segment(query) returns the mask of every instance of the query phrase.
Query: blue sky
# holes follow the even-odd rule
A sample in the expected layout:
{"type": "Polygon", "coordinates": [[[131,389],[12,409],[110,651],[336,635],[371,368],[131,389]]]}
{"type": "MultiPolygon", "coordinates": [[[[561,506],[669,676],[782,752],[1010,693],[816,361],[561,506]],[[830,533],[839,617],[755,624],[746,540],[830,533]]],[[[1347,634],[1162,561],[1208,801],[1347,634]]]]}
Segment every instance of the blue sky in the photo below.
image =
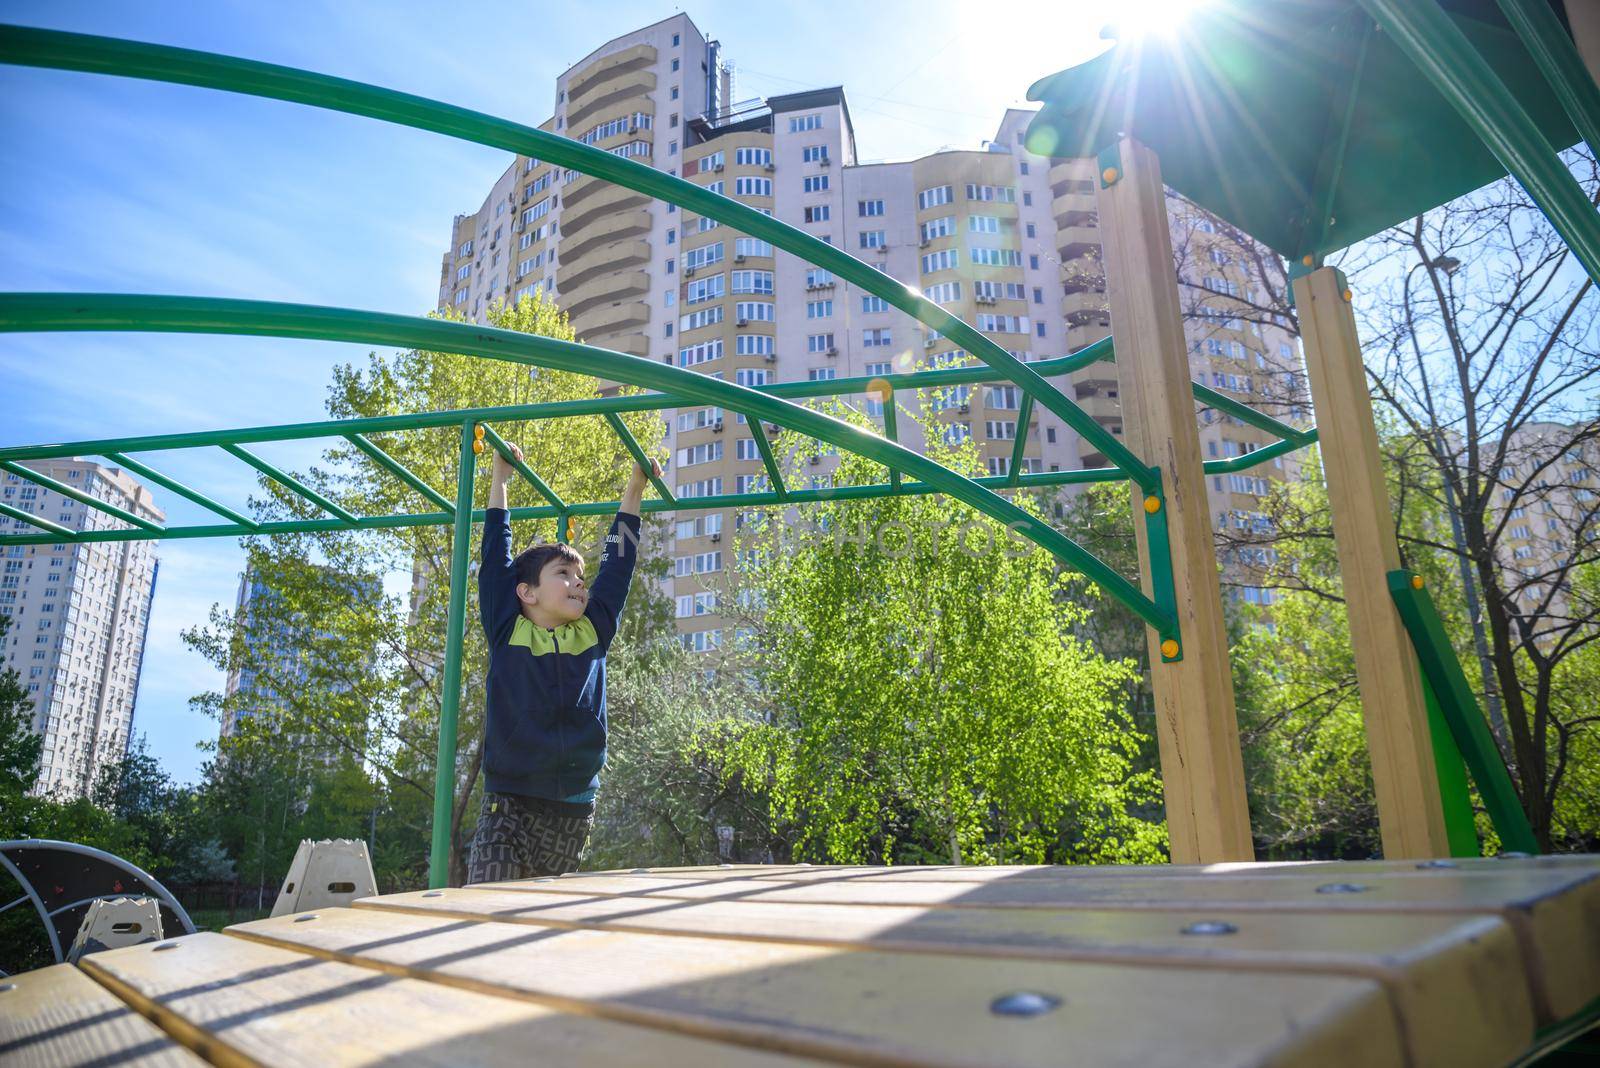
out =
{"type": "MultiPolygon", "coordinates": [[[[504,153],[361,119],[196,89],[70,73],[1,67],[0,290],[174,293],[306,302],[416,314],[432,309],[452,215],[475,208],[508,159],[504,153]]],[[[1105,47],[1096,35],[1113,4],[1102,0],[1011,5],[1014,23],[1000,32],[977,24],[986,7],[959,2],[794,5],[710,2],[685,8],[642,3],[247,3],[153,1],[136,4],[12,2],[0,6],[0,20],[228,53],[368,81],[537,125],[550,114],[556,75],[606,40],[684,9],[735,65],[735,100],[834,84],[846,86],[862,159],[902,158],[983,141],[1035,78],[1080,61],[1105,47]]],[[[324,343],[182,335],[0,335],[0,445],[289,422],[320,418],[331,366],[364,357],[365,349],[324,343]]],[[[180,631],[205,620],[213,604],[232,605],[243,555],[233,541],[165,541],[134,725],[178,780],[193,781],[204,758],[195,743],[216,737],[216,723],[188,708],[189,697],[220,686],[222,680],[182,644],[180,631]]],[[[163,456],[161,470],[238,507],[254,488],[252,473],[214,449],[163,456]]],[[[209,521],[211,515],[161,491],[170,523],[209,521]]],[[[299,467],[314,457],[310,447],[262,447],[267,459],[299,467]]]]}

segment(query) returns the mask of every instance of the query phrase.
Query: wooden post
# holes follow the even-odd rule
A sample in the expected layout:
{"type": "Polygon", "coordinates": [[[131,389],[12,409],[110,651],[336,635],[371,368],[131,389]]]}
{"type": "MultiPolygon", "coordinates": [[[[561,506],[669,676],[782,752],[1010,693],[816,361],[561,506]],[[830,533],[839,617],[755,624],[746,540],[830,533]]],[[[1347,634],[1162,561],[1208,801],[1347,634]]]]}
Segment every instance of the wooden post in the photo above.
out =
{"type": "Polygon", "coordinates": [[[1379,815],[1384,855],[1390,859],[1450,856],[1418,662],[1387,585],[1387,573],[1400,567],[1393,517],[1382,469],[1371,400],[1346,281],[1335,268],[1323,267],[1293,281],[1293,293],[1300,320],[1335,539],[1345,595],[1379,815]]]}
{"type": "MultiPolygon", "coordinates": [[[[1161,468],[1181,645],[1179,659],[1165,663],[1156,630],[1146,629],[1172,859],[1175,864],[1254,860],[1209,503],[1204,481],[1190,371],[1161,175],[1156,155],[1136,141],[1125,139],[1101,158],[1098,203],[1126,443],[1142,460],[1161,468]]],[[[1133,514],[1145,592],[1152,593],[1142,492],[1135,491],[1133,514]]]]}

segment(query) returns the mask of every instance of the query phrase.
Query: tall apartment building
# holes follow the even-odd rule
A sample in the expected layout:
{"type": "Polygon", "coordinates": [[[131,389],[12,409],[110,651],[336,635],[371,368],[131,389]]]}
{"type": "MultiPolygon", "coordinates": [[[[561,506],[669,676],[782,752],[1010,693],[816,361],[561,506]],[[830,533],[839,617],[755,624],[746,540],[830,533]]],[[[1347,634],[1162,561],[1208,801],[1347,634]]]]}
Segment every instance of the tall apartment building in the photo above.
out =
{"type": "MultiPolygon", "coordinates": [[[[41,773],[36,793],[67,797],[86,797],[102,765],[121,759],[128,747],[158,565],[152,540],[69,545],[64,543],[6,547],[0,575],[0,610],[11,617],[11,628],[4,644],[4,666],[17,670],[35,707],[34,729],[42,735],[41,773]]],[[[74,458],[24,462],[24,466],[154,522],[165,520],[147,488],[120,469],[74,458]]],[[[8,472],[0,492],[5,503],[76,531],[118,528],[122,521],[8,472]]],[[[10,533],[36,530],[21,520],[10,521],[10,533]]]]}
{"type": "MultiPolygon", "coordinates": [[[[1022,146],[1030,111],[1007,110],[987,146],[889,163],[861,163],[844,90],[837,86],[723,106],[732,91],[717,45],[681,14],[608,42],[558,78],[549,129],[654,167],[738,200],[850,252],[982,330],[1021,361],[1068,355],[1109,332],[1091,161],[1034,157],[1022,146]]],[[[749,385],[876,375],[969,360],[950,341],[853,286],[716,221],[524,156],[508,167],[475,213],[457,216],[442,267],[439,304],[480,322],[493,304],[543,291],[568,311],[583,341],[749,385]]],[[[1195,378],[1247,401],[1304,396],[1296,339],[1282,327],[1244,322],[1236,298],[1248,298],[1248,278],[1222,229],[1184,207],[1173,216],[1194,310],[1189,339],[1195,378]]],[[[763,466],[744,417],[706,408],[670,413],[671,481],[682,498],[763,488],[763,466]]],[[[732,561],[722,534],[736,522],[731,513],[696,512],[673,524],[673,587],[683,640],[695,649],[716,648],[721,637],[715,590],[732,561]]],[[[1020,390],[1000,384],[898,401],[935,405],[944,436],[977,440],[990,474],[1007,474],[1018,431],[1020,390]]],[[[1103,466],[1106,461],[1056,416],[1036,407],[1021,461],[1028,472],[1103,466]]],[[[1285,460],[1245,474],[1214,476],[1208,485],[1217,522],[1242,528],[1266,522],[1256,503],[1285,460]]],[[[1056,383],[1115,435],[1122,432],[1115,367],[1105,363],[1056,383]]],[[[1271,437],[1228,416],[1207,412],[1200,431],[1206,457],[1231,457],[1267,444],[1271,437]]],[[[914,422],[901,420],[903,443],[920,448],[914,422]]],[[[881,421],[881,405],[862,396],[861,409],[881,421]]],[[[1246,599],[1262,603],[1268,591],[1245,588],[1246,599]]]]}

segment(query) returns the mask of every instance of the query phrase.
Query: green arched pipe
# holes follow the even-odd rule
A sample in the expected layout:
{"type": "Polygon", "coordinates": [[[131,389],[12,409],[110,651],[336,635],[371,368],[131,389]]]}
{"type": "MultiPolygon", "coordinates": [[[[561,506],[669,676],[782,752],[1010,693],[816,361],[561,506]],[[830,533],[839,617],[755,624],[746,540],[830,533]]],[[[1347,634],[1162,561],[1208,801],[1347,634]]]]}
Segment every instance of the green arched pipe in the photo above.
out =
{"type": "Polygon", "coordinates": [[[550,132],[410,94],[287,67],[192,50],[104,37],[0,24],[0,63],[124,76],[204,87],[304,104],[426,130],[548,161],[696,211],[827,269],[947,337],[1003,375],[1070,426],[1147,492],[1156,492],[1159,480],[1156,470],[1138,459],[1125,445],[1036,372],[973,327],[894,279],[831,245],[734,200],[658,170],[550,132]]]}

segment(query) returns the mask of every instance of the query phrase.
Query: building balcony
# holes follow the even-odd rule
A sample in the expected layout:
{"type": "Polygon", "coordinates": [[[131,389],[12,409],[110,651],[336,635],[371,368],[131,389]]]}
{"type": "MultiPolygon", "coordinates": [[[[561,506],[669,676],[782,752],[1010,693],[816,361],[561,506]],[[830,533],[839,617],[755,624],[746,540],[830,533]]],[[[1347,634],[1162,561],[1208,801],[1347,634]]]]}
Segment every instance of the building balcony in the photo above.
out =
{"type": "Polygon", "coordinates": [[[1098,253],[1101,246],[1101,236],[1097,226],[1082,225],[1060,228],[1057,232],[1057,247],[1062,263],[1093,253],[1098,253]]]}
{"type": "Polygon", "coordinates": [[[1069,350],[1074,352],[1102,339],[1113,333],[1108,327],[1095,324],[1086,325],[1069,323],[1066,336],[1067,345],[1069,350]]]}
{"type": "MultiPolygon", "coordinates": [[[[645,210],[634,210],[619,213],[579,228],[564,224],[559,253],[566,262],[573,262],[586,257],[589,251],[600,245],[619,242],[649,233],[651,225],[650,213],[645,210]]],[[[634,242],[640,247],[648,254],[648,245],[642,242],[634,242]]]]}
{"type": "Polygon", "coordinates": [[[649,321],[649,305],[642,301],[622,301],[590,307],[581,314],[572,316],[572,323],[575,333],[587,343],[600,345],[604,347],[615,347],[606,339],[609,335],[635,331],[649,321]]]}
{"type": "Polygon", "coordinates": [[[1048,178],[1053,194],[1058,196],[1070,191],[1075,191],[1093,194],[1095,190],[1096,170],[1096,161],[1086,158],[1075,158],[1059,161],[1052,165],[1048,173],[1048,178]]]}
{"type": "Polygon", "coordinates": [[[1052,203],[1052,210],[1058,229],[1079,226],[1098,226],[1098,207],[1094,193],[1069,193],[1055,197],[1052,203]]]}
{"type": "Polygon", "coordinates": [[[656,62],[657,50],[649,44],[640,44],[602,58],[569,81],[567,87],[567,125],[569,129],[600,107],[625,84],[631,87],[641,84],[639,75],[649,77],[645,92],[655,89],[655,75],[649,70],[656,62]]]}
{"type": "Polygon", "coordinates": [[[1088,289],[1079,292],[1069,293],[1062,299],[1061,310],[1063,316],[1070,325],[1098,325],[1109,329],[1109,309],[1106,293],[1088,289]]]}
{"type": "Polygon", "coordinates": [[[563,284],[560,288],[560,305],[575,320],[590,310],[649,292],[649,276],[644,271],[632,271],[604,274],[590,279],[582,285],[570,288],[563,284]]]}
{"type": "Polygon", "coordinates": [[[563,194],[561,229],[563,235],[579,236],[584,228],[606,216],[642,208],[651,200],[647,195],[592,177],[568,187],[570,191],[563,194]]]}
{"type": "Polygon", "coordinates": [[[599,276],[631,267],[642,267],[648,263],[650,247],[646,241],[619,241],[596,247],[591,244],[585,253],[571,254],[565,245],[562,246],[562,267],[557,280],[561,293],[570,293],[599,276]]]}

